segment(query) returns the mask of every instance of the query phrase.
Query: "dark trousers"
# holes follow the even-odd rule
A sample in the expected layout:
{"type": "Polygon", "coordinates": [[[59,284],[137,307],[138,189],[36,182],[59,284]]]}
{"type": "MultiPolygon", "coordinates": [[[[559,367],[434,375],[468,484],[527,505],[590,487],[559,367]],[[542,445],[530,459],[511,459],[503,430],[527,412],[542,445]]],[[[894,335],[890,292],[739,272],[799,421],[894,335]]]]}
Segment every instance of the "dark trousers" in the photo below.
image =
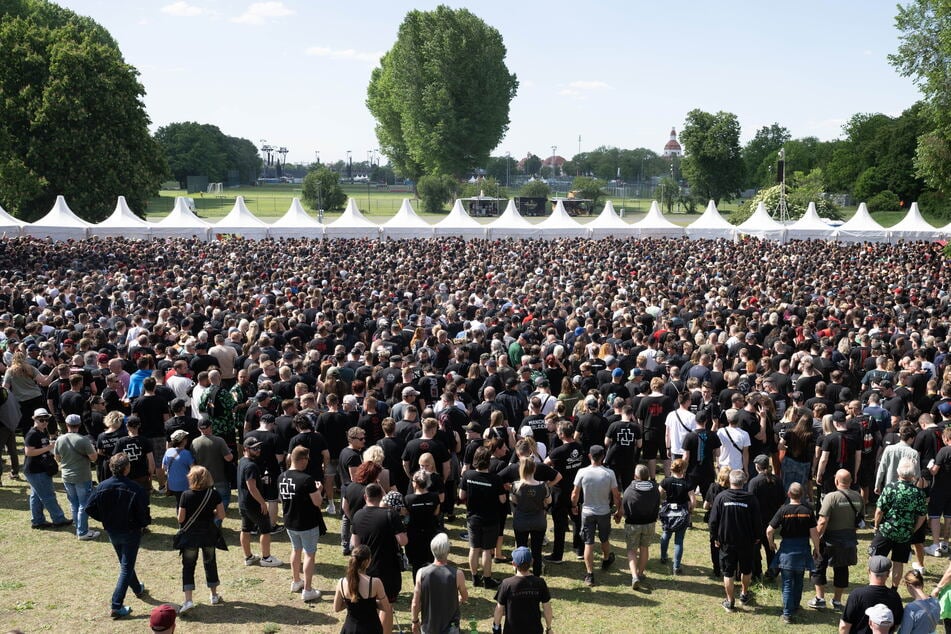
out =
{"type": "MultiPolygon", "coordinates": [[[[11,430],[0,423],[0,455],[5,449],[10,458],[11,474],[15,476],[19,474],[20,469],[19,462],[19,455],[17,449],[16,435],[15,430],[11,430]]],[[[2,463],[0,463],[0,474],[2,474],[2,463]]]]}
{"type": "Polygon", "coordinates": [[[190,548],[183,548],[181,551],[182,563],[182,572],[183,590],[187,591],[195,589],[195,572],[197,564],[199,550],[201,551],[204,570],[206,579],[206,583],[209,588],[215,588],[220,584],[219,580],[216,559],[216,551],[214,545],[190,548]]]}
{"type": "Polygon", "coordinates": [[[532,554],[532,571],[535,576],[542,576],[542,548],[544,540],[545,529],[539,530],[523,531],[515,530],[515,539],[517,547],[528,546],[532,554]]]}
{"type": "MultiPolygon", "coordinates": [[[[572,515],[570,512],[570,500],[566,500],[563,504],[559,498],[559,503],[552,508],[552,517],[554,532],[554,537],[551,557],[555,559],[563,559],[565,543],[565,533],[569,527],[570,521],[573,535],[573,549],[579,552],[583,550],[584,544],[580,534],[580,515],[572,515]]],[[[566,493],[560,497],[565,498],[569,497],[566,493]]]]}
{"type": "MultiPolygon", "coordinates": [[[[770,549],[764,533],[761,537],[759,545],[757,546],[753,564],[753,579],[759,579],[763,573],[763,559],[761,552],[765,553],[766,570],[770,570],[775,552],[770,549]]],[[[771,574],[777,572],[773,570],[771,574]]]]}
{"type": "Polygon", "coordinates": [[[133,531],[126,533],[110,533],[109,537],[119,560],[119,577],[111,601],[111,609],[117,610],[123,607],[127,591],[131,587],[134,593],[141,593],[143,586],[136,575],[135,566],[141,539],[141,531],[133,531]]]}

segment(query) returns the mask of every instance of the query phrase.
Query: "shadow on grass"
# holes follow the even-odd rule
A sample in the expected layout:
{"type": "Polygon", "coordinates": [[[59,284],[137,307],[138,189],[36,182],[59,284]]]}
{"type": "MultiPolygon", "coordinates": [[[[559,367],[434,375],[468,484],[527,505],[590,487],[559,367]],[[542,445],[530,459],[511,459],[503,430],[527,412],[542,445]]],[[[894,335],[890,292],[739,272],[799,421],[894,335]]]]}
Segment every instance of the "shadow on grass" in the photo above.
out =
{"type": "MultiPolygon", "coordinates": [[[[201,623],[260,624],[268,622],[287,626],[314,626],[335,624],[343,620],[327,614],[328,608],[327,602],[323,600],[307,604],[310,607],[252,603],[244,601],[229,601],[223,593],[223,602],[218,606],[200,605],[180,619],[185,623],[201,623]]],[[[340,612],[342,617],[346,613],[340,612]]]]}

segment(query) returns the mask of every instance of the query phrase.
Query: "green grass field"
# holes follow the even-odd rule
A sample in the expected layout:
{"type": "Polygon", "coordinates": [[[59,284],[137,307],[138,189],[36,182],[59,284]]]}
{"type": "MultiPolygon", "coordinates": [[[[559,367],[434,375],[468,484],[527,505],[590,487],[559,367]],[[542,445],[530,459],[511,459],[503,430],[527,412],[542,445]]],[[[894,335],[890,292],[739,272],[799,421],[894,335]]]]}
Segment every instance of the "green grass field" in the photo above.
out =
{"type": "MultiPolygon", "coordinates": [[[[301,197],[300,186],[287,184],[227,189],[222,195],[208,194],[192,194],[200,216],[213,222],[227,214],[233,206],[236,196],[243,196],[250,211],[268,223],[285,214],[294,197],[301,197]]],[[[414,207],[421,216],[431,223],[438,222],[449,210],[441,214],[429,214],[422,212],[420,201],[413,198],[412,192],[392,192],[375,189],[359,185],[345,185],[344,190],[348,196],[354,198],[360,210],[375,221],[381,223],[396,213],[405,198],[410,198],[414,207]]],[[[172,209],[176,195],[184,195],[183,191],[163,190],[149,201],[147,217],[153,221],[161,219],[172,209]]],[[[652,201],[648,199],[613,199],[609,195],[605,200],[612,199],[617,212],[624,210],[624,219],[629,222],[636,222],[647,212],[652,201]]],[[[872,213],[873,218],[886,227],[894,225],[905,215],[903,211],[872,213]]],[[[697,216],[674,212],[668,216],[672,222],[682,225],[689,225],[697,216]]],[[[736,202],[724,202],[717,208],[725,216],[738,207],[736,202]]],[[[937,226],[943,226],[947,222],[925,214],[925,218],[937,226]]],[[[855,208],[847,208],[842,210],[847,218],[854,214],[855,208]]],[[[328,213],[327,218],[334,219],[340,212],[328,213]]],[[[577,219],[582,223],[589,222],[588,217],[582,216],[577,219]]],[[[536,223],[542,219],[529,218],[536,223]]],[[[478,219],[483,222],[488,222],[492,219],[478,219]]],[[[310,213],[315,214],[315,210],[307,209],[310,213]]]]}
{"type": "MultiPolygon", "coordinates": [[[[179,558],[170,545],[175,528],[171,498],[152,498],[153,531],[145,536],[137,565],[138,574],[150,591],[145,601],[128,594],[127,602],[134,610],[130,618],[113,622],[108,616],[109,600],[117,574],[117,561],[105,535],[93,542],[78,542],[69,530],[35,531],[29,530],[28,485],[5,478],[0,491],[0,544],[4,569],[0,576],[0,630],[17,627],[25,631],[87,633],[147,631],[147,615],[153,604],[182,602],[179,558]]],[[[590,589],[582,586],[583,564],[572,559],[544,573],[552,591],[555,634],[626,634],[646,632],[791,632],[780,624],[780,592],[777,585],[754,586],[754,603],[730,615],[721,610],[722,586],[710,577],[708,533],[697,512],[694,529],[688,530],[684,559],[686,575],[675,577],[659,561],[659,545],[652,546],[649,579],[655,588],[651,594],[632,592],[625,556],[621,551],[611,571],[602,574],[596,561],[596,586],[590,589]]],[[[224,526],[230,550],[217,554],[223,604],[210,606],[200,565],[197,573],[196,608],[180,620],[178,633],[255,633],[338,632],[343,619],[332,611],[332,588],[346,566],[338,545],[339,520],[327,518],[331,533],[321,538],[315,586],[325,594],[321,600],[307,605],[289,591],[291,576],[287,566],[271,569],[244,566],[236,538],[237,516],[233,508],[224,526]]],[[[488,634],[494,604],[492,591],[477,588],[461,611],[466,625],[475,618],[478,632],[488,634]]],[[[838,622],[838,613],[807,609],[804,604],[812,595],[807,578],[802,610],[793,631],[809,633],[829,632],[838,622]]],[[[403,590],[395,613],[405,632],[409,632],[410,575],[404,573],[403,590]]],[[[465,544],[459,538],[461,519],[451,524],[452,561],[466,562],[465,544]]],[[[928,588],[938,579],[947,562],[930,557],[926,559],[928,588]]],[[[290,555],[286,534],[276,537],[272,553],[286,562],[290,555]]],[[[868,582],[861,564],[852,570],[852,587],[868,582]]],[[[497,565],[494,576],[500,578],[511,570],[509,565],[497,565]]],[[[861,535],[860,553],[864,551],[871,536],[867,529],[861,535]]],[[[69,516],[67,499],[57,483],[60,503],[69,516]]],[[[623,533],[619,529],[612,534],[616,549],[623,533]]],[[[509,532],[506,551],[514,546],[509,532]]]]}

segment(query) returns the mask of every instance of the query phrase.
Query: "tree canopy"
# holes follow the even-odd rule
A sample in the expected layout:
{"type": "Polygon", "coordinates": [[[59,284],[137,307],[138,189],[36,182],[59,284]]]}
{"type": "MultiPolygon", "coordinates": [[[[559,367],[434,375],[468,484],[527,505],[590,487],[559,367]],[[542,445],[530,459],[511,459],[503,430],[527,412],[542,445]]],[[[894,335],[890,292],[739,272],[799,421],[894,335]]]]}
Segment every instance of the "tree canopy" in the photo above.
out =
{"type": "Polygon", "coordinates": [[[183,184],[189,175],[207,176],[210,181],[216,182],[229,180],[229,171],[237,171],[240,184],[249,184],[255,182],[259,174],[262,163],[257,147],[249,140],[225,135],[217,126],[192,122],[180,122],[161,127],[157,131],[155,137],[164,151],[172,178],[183,184]]]}
{"type": "Polygon", "coordinates": [[[508,129],[510,102],[517,92],[518,80],[505,65],[506,50],[499,32],[465,9],[452,9],[442,5],[431,11],[410,11],[400,26],[396,42],[373,71],[368,89],[367,106],[377,121],[376,132],[382,151],[400,172],[415,179],[424,174],[450,174],[460,177],[472,168],[486,164],[491,150],[497,146],[508,129]]]}
{"type": "Polygon", "coordinates": [[[745,169],[745,182],[747,187],[761,187],[771,184],[775,177],[776,154],[791,138],[788,129],[774,122],[771,126],[764,126],[759,129],[751,140],[744,147],[742,152],[745,169]]]}
{"type": "MultiPolygon", "coordinates": [[[[818,216],[840,221],[842,217],[838,208],[826,193],[822,170],[817,168],[807,173],[799,171],[787,173],[786,186],[787,184],[786,201],[789,218],[793,220],[799,219],[806,211],[810,202],[815,203],[818,216]]],[[[736,224],[740,224],[751,216],[760,202],[764,203],[769,213],[775,217],[781,197],[781,185],[777,184],[760,190],[746,205],[740,207],[730,215],[729,220],[736,224]]]]}
{"type": "Polygon", "coordinates": [[[714,114],[695,109],[688,113],[680,137],[685,149],[685,156],[681,164],[683,174],[688,180],[693,195],[702,199],[712,199],[718,204],[722,198],[731,198],[739,193],[743,182],[744,166],[739,143],[740,125],[735,114],[722,111],[714,114]]]}
{"type": "Polygon", "coordinates": [[[302,187],[302,196],[305,203],[314,210],[322,209],[332,211],[343,210],[347,202],[347,197],[339,183],[339,174],[323,166],[319,166],[304,177],[302,187]]]}
{"type": "Polygon", "coordinates": [[[58,194],[64,195],[73,210],[86,220],[101,221],[115,205],[117,195],[125,195],[132,209],[141,212],[166,171],[161,152],[148,130],[149,119],[140,98],[145,94],[135,68],[125,62],[112,36],[100,24],[44,0],[6,0],[0,8],[0,196],[7,210],[23,220],[34,220],[48,211],[58,194]]]}

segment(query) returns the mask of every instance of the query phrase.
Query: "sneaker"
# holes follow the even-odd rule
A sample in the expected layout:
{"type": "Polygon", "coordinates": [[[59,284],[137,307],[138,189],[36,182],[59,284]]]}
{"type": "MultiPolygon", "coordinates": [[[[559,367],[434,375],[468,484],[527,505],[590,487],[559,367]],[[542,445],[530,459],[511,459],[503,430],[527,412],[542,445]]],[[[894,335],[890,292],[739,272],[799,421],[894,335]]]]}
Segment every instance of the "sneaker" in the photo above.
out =
{"type": "Polygon", "coordinates": [[[730,600],[724,599],[721,604],[723,608],[726,612],[731,613],[735,611],[734,605],[730,600]]]}
{"type": "Polygon", "coordinates": [[[741,605],[748,605],[752,601],[752,597],[750,593],[741,593],[738,598],[741,605]]]}
{"type": "Polygon", "coordinates": [[[111,610],[110,615],[112,619],[116,619],[123,618],[127,616],[132,613],[132,608],[127,606],[123,606],[120,608],[111,610]]]}
{"type": "Polygon", "coordinates": [[[608,570],[615,560],[615,553],[611,552],[608,557],[603,560],[601,564],[602,570],[608,570]]]}
{"type": "Polygon", "coordinates": [[[178,611],[179,616],[183,615],[195,607],[194,603],[190,600],[186,600],[180,607],[178,611]]]}
{"type": "Polygon", "coordinates": [[[326,508],[326,514],[329,515],[335,515],[337,510],[335,504],[331,501],[326,508]]]}
{"type": "Polygon", "coordinates": [[[781,623],[784,625],[791,625],[792,623],[792,617],[789,615],[783,614],[781,617],[781,623]]]}
{"type": "Polygon", "coordinates": [[[220,594],[211,594],[210,597],[210,603],[213,605],[217,605],[221,603],[222,599],[220,594]]]}
{"type": "Polygon", "coordinates": [[[637,577],[632,577],[631,585],[631,589],[635,591],[637,591],[641,590],[641,586],[640,579],[637,577]]]}
{"type": "Polygon", "coordinates": [[[269,533],[273,535],[281,533],[284,531],[284,526],[279,524],[274,526],[273,525],[271,532],[269,533]]]}
{"type": "Polygon", "coordinates": [[[245,558],[244,562],[246,566],[251,566],[259,564],[261,560],[259,556],[252,554],[245,558]]]}
{"type": "Polygon", "coordinates": [[[483,585],[483,576],[480,574],[474,574],[473,577],[473,586],[476,587],[482,587],[483,585]]]}
{"type": "Polygon", "coordinates": [[[939,546],[942,553],[948,554],[949,550],[949,546],[947,542],[941,542],[939,546]]]}
{"type": "Polygon", "coordinates": [[[832,602],[832,606],[835,610],[839,611],[844,609],[844,604],[840,601],[833,599],[832,602]]]}
{"type": "Polygon", "coordinates": [[[145,595],[146,597],[147,589],[144,583],[140,583],[140,588],[138,592],[134,592],[134,596],[137,598],[142,599],[145,595]]]}
{"type": "Polygon", "coordinates": [[[301,591],[301,597],[304,602],[308,602],[318,600],[321,598],[321,594],[319,590],[313,589],[309,590],[305,589],[301,591]]]}
{"type": "Polygon", "coordinates": [[[342,556],[347,557],[351,555],[352,551],[351,547],[348,545],[342,547],[342,556]]]}
{"type": "Polygon", "coordinates": [[[685,573],[683,567],[681,566],[682,567],[677,567],[673,568],[673,574],[676,576],[684,575],[685,573]]]}
{"type": "Polygon", "coordinates": [[[937,543],[923,549],[923,550],[926,555],[935,557],[942,555],[942,550],[940,544],[937,543]]]}
{"type": "Polygon", "coordinates": [[[575,556],[576,560],[581,561],[585,560],[584,559],[584,552],[581,550],[575,550],[575,556]]]}
{"type": "Polygon", "coordinates": [[[88,530],[85,534],[77,536],[80,541],[88,541],[93,540],[97,538],[101,535],[100,531],[93,530],[88,530]]]}
{"type": "Polygon", "coordinates": [[[546,563],[559,565],[563,563],[563,558],[556,558],[550,555],[543,556],[543,561],[546,563]]]}
{"type": "Polygon", "coordinates": [[[276,558],[272,555],[267,557],[260,558],[259,565],[263,567],[279,567],[283,565],[283,562],[276,558]]]}
{"type": "Polygon", "coordinates": [[[157,494],[161,496],[165,496],[168,495],[168,491],[167,487],[160,487],[157,492],[157,494]]]}
{"type": "Polygon", "coordinates": [[[48,529],[53,527],[53,523],[44,521],[44,522],[33,524],[31,524],[31,528],[39,530],[48,529]]]}
{"type": "Polygon", "coordinates": [[[593,573],[586,573],[584,577],[584,585],[588,587],[593,587],[595,584],[594,576],[593,573]]]}
{"type": "Polygon", "coordinates": [[[301,592],[305,588],[305,583],[302,579],[297,581],[292,581],[290,588],[291,593],[301,592]]]}
{"type": "Polygon", "coordinates": [[[483,587],[486,589],[496,589],[500,586],[501,582],[491,577],[483,577],[483,587]]]}
{"type": "Polygon", "coordinates": [[[827,604],[824,598],[815,597],[807,603],[808,607],[815,609],[826,609],[827,604]]]}
{"type": "Polygon", "coordinates": [[[504,556],[502,557],[494,557],[493,559],[493,563],[500,564],[510,563],[512,558],[504,556]]]}
{"type": "Polygon", "coordinates": [[[925,574],[925,567],[917,562],[912,563],[912,568],[917,571],[923,575],[925,574]]]}
{"type": "Polygon", "coordinates": [[[73,525],[73,521],[68,519],[64,520],[59,522],[55,522],[51,525],[55,528],[59,528],[73,525]]]}

